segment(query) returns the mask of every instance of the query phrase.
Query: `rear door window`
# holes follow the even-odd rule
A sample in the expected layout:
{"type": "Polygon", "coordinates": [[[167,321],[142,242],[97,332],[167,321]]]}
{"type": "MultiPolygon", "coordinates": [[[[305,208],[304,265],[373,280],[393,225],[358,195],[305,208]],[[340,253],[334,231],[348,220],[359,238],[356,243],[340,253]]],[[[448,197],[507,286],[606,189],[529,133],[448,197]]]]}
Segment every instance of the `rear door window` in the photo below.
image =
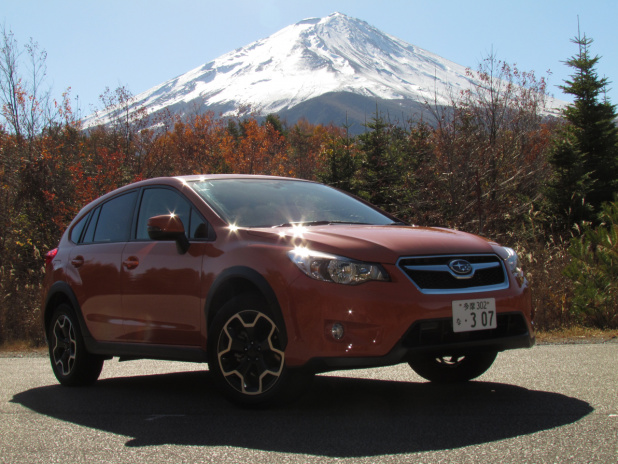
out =
{"type": "MultiPolygon", "coordinates": [[[[129,240],[131,225],[133,221],[133,214],[138,191],[133,191],[114,198],[105,203],[101,206],[94,234],[93,242],[97,243],[106,242],[121,242],[129,240]]],[[[85,236],[88,238],[88,233],[91,229],[90,224],[85,236]]]]}

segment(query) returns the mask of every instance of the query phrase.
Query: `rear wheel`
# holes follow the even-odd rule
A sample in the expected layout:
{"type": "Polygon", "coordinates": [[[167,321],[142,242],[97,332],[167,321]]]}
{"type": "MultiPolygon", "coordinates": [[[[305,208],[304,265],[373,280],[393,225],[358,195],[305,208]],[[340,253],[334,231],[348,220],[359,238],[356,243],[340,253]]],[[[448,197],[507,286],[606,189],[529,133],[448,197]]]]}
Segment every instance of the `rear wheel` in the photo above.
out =
{"type": "Polygon", "coordinates": [[[208,352],[210,369],[223,392],[231,401],[244,406],[266,406],[297,396],[311,380],[313,374],[300,370],[288,368],[285,363],[285,353],[281,340],[282,327],[278,326],[260,295],[246,294],[234,298],[224,305],[213,321],[209,335],[208,352]]]}
{"type": "Polygon", "coordinates": [[[71,307],[66,304],[61,304],[54,311],[48,327],[48,342],[50,359],[53,371],[59,382],[65,386],[83,386],[92,384],[97,380],[101,372],[104,360],[100,357],[87,352],[77,320],[71,307]]]}
{"type": "Polygon", "coordinates": [[[490,368],[497,356],[497,352],[493,351],[459,355],[436,356],[434,355],[416,355],[409,361],[409,365],[417,374],[426,379],[433,382],[461,382],[473,379],[481,375],[490,368]]]}

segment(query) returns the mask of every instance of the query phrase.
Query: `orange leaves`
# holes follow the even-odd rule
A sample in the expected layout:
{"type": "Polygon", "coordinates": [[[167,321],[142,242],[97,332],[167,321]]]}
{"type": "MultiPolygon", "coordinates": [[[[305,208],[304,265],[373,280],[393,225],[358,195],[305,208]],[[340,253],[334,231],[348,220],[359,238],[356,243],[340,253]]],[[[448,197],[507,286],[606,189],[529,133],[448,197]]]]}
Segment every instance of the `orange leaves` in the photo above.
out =
{"type": "Polygon", "coordinates": [[[314,179],[316,171],[321,171],[324,160],[322,154],[326,148],[328,140],[332,138],[334,134],[341,135],[341,130],[333,126],[313,125],[309,123],[306,119],[300,119],[290,132],[289,137],[291,147],[290,154],[290,161],[291,167],[298,177],[306,179],[314,179]]]}
{"type": "Polygon", "coordinates": [[[251,174],[283,174],[285,170],[285,165],[287,158],[287,145],[284,138],[271,124],[259,125],[255,118],[240,122],[242,136],[238,139],[227,161],[232,172],[251,174]]]}
{"type": "Polygon", "coordinates": [[[142,169],[134,174],[145,176],[220,173],[238,173],[295,176],[314,178],[320,162],[320,154],[328,134],[336,130],[300,122],[287,132],[281,125],[268,120],[262,123],[255,118],[228,121],[216,118],[213,113],[198,114],[185,121],[177,119],[172,130],[156,135],[138,148],[141,155],[142,169]]]}
{"type": "Polygon", "coordinates": [[[200,115],[195,115],[189,122],[177,121],[172,132],[165,134],[161,137],[161,148],[167,162],[170,166],[173,174],[188,174],[217,173],[223,171],[225,154],[230,143],[230,137],[226,132],[222,121],[215,119],[213,112],[200,115]]]}

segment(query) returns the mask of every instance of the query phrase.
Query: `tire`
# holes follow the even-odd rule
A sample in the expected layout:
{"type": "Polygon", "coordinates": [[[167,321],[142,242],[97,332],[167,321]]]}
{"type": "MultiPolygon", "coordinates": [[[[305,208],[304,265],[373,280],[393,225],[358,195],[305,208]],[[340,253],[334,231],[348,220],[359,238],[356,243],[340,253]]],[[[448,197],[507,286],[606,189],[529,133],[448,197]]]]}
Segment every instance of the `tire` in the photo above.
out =
{"type": "Polygon", "coordinates": [[[468,381],[480,376],[490,368],[497,356],[497,352],[493,351],[483,352],[454,356],[416,355],[409,361],[410,367],[419,375],[429,381],[443,383],[468,381]]]}
{"type": "Polygon", "coordinates": [[[280,337],[283,327],[279,327],[261,296],[254,294],[243,294],[232,299],[222,307],[213,320],[208,339],[208,353],[209,369],[222,392],[231,402],[244,407],[262,407],[269,406],[293,399],[302,393],[310,384],[313,374],[300,369],[289,369],[285,363],[285,354],[280,337]]]}
{"type": "Polygon", "coordinates": [[[47,331],[49,353],[52,370],[62,386],[85,386],[90,385],[98,379],[103,366],[103,358],[87,352],[78,322],[71,307],[66,304],[60,304],[53,312],[47,331]]]}

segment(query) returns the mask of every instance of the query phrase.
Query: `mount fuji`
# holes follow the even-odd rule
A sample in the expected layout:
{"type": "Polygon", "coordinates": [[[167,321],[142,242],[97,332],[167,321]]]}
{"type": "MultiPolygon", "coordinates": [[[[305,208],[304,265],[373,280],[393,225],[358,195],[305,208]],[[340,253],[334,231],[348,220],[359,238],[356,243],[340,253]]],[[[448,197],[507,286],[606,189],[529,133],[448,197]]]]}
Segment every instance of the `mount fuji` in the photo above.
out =
{"type": "MultiPolygon", "coordinates": [[[[466,68],[380,31],[363,21],[337,12],[327,17],[307,19],[282,29],[269,37],[228,53],[210,62],[135,96],[130,103],[129,112],[144,107],[150,116],[166,111],[182,116],[210,111],[223,118],[249,113],[260,116],[276,113],[290,124],[303,117],[312,123],[349,124],[354,132],[362,131],[362,126],[378,110],[400,120],[407,120],[422,113],[425,101],[435,105],[450,105],[450,97],[471,86],[471,78],[466,75],[466,68]]],[[[108,123],[114,118],[114,110],[88,116],[83,122],[85,128],[108,123]]]]}

